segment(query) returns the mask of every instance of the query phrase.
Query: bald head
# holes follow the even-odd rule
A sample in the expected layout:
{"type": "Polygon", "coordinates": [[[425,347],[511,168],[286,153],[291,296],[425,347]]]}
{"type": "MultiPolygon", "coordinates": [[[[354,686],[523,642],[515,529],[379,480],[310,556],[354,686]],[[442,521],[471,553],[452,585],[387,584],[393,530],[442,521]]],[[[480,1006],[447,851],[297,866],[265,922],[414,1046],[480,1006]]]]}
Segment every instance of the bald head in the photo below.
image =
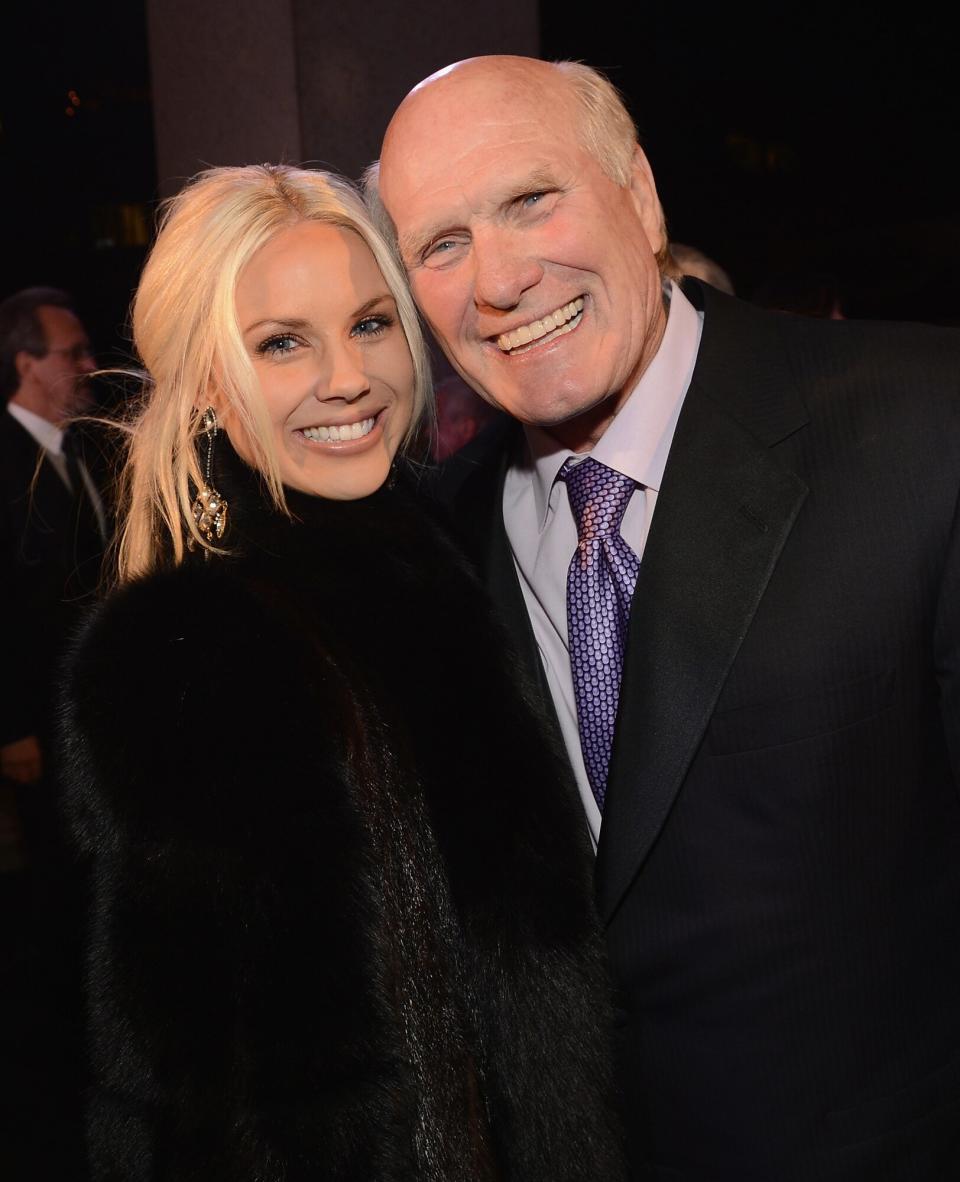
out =
{"type": "Polygon", "coordinates": [[[616,88],[600,73],[577,62],[548,62],[512,55],[493,55],[467,59],[445,67],[418,83],[403,100],[388,125],[383,142],[381,160],[368,170],[366,182],[374,201],[378,201],[381,167],[386,161],[388,172],[397,165],[391,149],[405,140],[405,134],[419,126],[429,135],[432,119],[442,111],[446,101],[460,103],[467,115],[485,106],[488,100],[503,102],[504,113],[515,103],[531,104],[560,103],[568,110],[583,146],[595,158],[605,173],[619,185],[629,184],[631,164],[637,144],[636,128],[616,88]]]}
{"type": "Polygon", "coordinates": [[[418,83],[400,104],[389,124],[383,142],[383,155],[389,154],[391,142],[409,125],[409,121],[430,116],[431,112],[441,109],[450,100],[469,107],[472,100],[485,106],[488,99],[495,96],[505,103],[545,101],[548,95],[558,98],[562,82],[560,68],[554,64],[520,56],[500,55],[470,58],[445,67],[418,83]]]}
{"type": "Polygon", "coordinates": [[[536,59],[517,55],[487,55],[464,59],[446,66],[430,75],[414,86],[398,109],[397,115],[410,103],[414,102],[426,91],[453,83],[458,87],[497,79],[502,85],[529,89],[538,85],[546,85],[558,69],[557,65],[536,59]]]}
{"type": "Polygon", "coordinates": [[[657,260],[667,245],[653,178],[630,119],[612,85],[585,66],[504,56],[469,59],[441,70],[415,87],[402,103],[386,131],[379,171],[379,198],[394,227],[416,299],[454,367],[484,398],[526,422],[541,424],[583,442],[605,424],[659,343],[664,319],[657,260]]]}

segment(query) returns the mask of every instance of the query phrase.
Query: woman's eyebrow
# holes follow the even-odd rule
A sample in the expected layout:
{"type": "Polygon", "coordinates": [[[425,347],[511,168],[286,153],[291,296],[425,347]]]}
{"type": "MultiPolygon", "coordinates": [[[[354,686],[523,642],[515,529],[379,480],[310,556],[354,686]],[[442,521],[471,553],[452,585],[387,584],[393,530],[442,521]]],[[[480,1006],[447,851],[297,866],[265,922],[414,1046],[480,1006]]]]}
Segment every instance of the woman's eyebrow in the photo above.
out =
{"type": "Polygon", "coordinates": [[[284,328],[293,329],[303,329],[309,326],[309,321],[302,318],[269,317],[256,321],[243,330],[245,335],[253,331],[266,325],[271,325],[284,328]]]}
{"type": "Polygon", "coordinates": [[[361,316],[370,311],[378,305],[387,302],[395,302],[392,293],[388,290],[367,300],[353,313],[354,317],[361,316]]]}

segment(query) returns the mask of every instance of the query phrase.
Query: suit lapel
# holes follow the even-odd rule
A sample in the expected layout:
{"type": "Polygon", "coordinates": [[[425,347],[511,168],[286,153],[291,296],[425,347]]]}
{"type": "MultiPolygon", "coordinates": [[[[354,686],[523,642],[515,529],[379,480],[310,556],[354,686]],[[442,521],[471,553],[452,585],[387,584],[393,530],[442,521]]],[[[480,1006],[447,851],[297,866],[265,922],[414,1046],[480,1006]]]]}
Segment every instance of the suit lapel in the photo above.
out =
{"type": "MultiPolygon", "coordinates": [[[[684,290],[706,314],[696,369],[677,427],[635,593],[618,720],[597,863],[598,896],[602,917],[609,920],[648,854],[668,814],[705,731],[722,686],[807,493],[805,482],[777,462],[771,448],[806,424],[807,415],[780,357],[776,318],[692,284],[684,290]]],[[[506,468],[522,435],[518,424],[500,424],[448,464],[445,494],[521,657],[536,680],[550,718],[557,720],[504,529],[501,499],[506,468]]]]}
{"type": "Polygon", "coordinates": [[[25,530],[29,520],[31,528],[50,533],[62,532],[64,522],[68,517],[73,501],[72,494],[42,448],[23,426],[10,413],[5,413],[0,424],[0,437],[6,470],[4,476],[12,500],[25,530]]]}
{"type": "Polygon", "coordinates": [[[608,922],[657,838],[699,745],[728,672],[751,621],[807,491],[803,481],[777,464],[768,447],[803,425],[806,417],[802,403],[791,394],[786,377],[778,388],[779,360],[772,371],[761,363],[752,370],[764,377],[751,381],[751,349],[738,325],[736,305],[714,307],[708,296],[704,333],[695,373],[677,427],[633,601],[630,635],[598,857],[597,876],[600,911],[608,922]],[[731,351],[744,365],[730,367],[731,351]]]}
{"type": "Polygon", "coordinates": [[[556,723],[556,715],[504,526],[502,505],[504,480],[509,463],[522,442],[522,430],[516,422],[504,420],[487,430],[474,447],[469,447],[448,461],[442,479],[442,498],[449,504],[467,550],[479,567],[482,579],[492,599],[498,616],[512,640],[523,669],[532,678],[542,703],[551,719],[556,723]]]}

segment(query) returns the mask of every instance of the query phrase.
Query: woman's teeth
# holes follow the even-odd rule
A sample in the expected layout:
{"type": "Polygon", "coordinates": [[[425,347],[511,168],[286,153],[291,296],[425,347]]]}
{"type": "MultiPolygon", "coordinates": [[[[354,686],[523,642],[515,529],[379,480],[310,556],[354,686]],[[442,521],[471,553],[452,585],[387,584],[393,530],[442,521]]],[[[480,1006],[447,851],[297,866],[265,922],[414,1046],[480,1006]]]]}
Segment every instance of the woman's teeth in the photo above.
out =
{"type": "Polygon", "coordinates": [[[302,432],[305,437],[315,442],[338,442],[358,439],[370,433],[376,421],[374,416],[361,421],[340,426],[323,426],[303,428],[302,432]]]}

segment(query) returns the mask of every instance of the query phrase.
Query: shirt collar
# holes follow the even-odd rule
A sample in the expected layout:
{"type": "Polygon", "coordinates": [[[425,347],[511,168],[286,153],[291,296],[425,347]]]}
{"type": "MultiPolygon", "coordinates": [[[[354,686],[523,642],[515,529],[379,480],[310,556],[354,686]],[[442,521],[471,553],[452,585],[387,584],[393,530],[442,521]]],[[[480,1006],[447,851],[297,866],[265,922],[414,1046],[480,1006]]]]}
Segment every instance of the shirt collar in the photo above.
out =
{"type": "Polygon", "coordinates": [[[8,402],[7,407],[9,412],[34,439],[43,448],[54,455],[58,456],[62,454],[64,432],[54,424],[22,406],[13,402],[8,402]]]}
{"type": "MultiPolygon", "coordinates": [[[[599,462],[631,478],[639,485],[659,491],[677,421],[693,372],[699,347],[703,318],[675,283],[667,280],[664,288],[669,307],[667,323],[659,349],[628,398],[590,454],[599,462]]],[[[528,450],[526,463],[530,466],[538,525],[541,531],[546,522],[552,489],[562,465],[574,453],[562,447],[541,428],[526,425],[524,429],[528,450]]]]}

